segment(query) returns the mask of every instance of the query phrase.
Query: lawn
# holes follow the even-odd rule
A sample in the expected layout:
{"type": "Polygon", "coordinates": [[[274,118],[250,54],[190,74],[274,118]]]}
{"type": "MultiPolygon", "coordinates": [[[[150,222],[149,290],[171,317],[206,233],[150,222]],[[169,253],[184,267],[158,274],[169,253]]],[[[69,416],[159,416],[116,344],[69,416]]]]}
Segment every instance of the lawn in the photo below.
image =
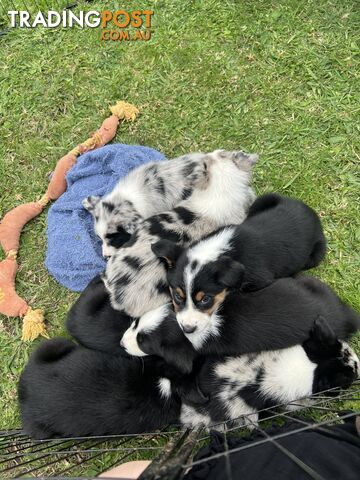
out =
{"type": "MultiPolygon", "coordinates": [[[[359,13],[357,1],[327,0],[236,1],[210,0],[180,2],[176,0],[155,0],[150,2],[126,1],[126,10],[150,8],[154,9],[152,39],[147,42],[103,42],[99,40],[100,29],[13,29],[0,38],[0,180],[1,184],[0,217],[19,203],[39,198],[46,188],[48,176],[61,156],[95,130],[108,114],[107,106],[121,98],[140,107],[141,115],[135,123],[123,126],[117,133],[116,142],[147,145],[164,152],[169,158],[191,151],[225,148],[258,152],[261,156],[254,173],[254,185],[258,193],[273,190],[302,199],[318,211],[321,216],[329,245],[327,259],[314,273],[333,287],[344,300],[360,311],[360,222],[359,97],[359,13]]],[[[49,334],[53,337],[64,334],[64,321],[68,308],[78,296],[59,285],[48,273],[44,266],[46,247],[46,213],[26,226],[21,243],[17,290],[32,306],[45,309],[49,334]]],[[[19,319],[0,316],[1,379],[0,390],[0,428],[11,428],[19,425],[16,397],[17,380],[30,352],[41,340],[26,345],[20,341],[21,327],[19,319]]],[[[91,2],[93,10],[119,9],[119,2],[91,2]]],[[[358,336],[352,343],[360,354],[360,341],[358,336]]]]}

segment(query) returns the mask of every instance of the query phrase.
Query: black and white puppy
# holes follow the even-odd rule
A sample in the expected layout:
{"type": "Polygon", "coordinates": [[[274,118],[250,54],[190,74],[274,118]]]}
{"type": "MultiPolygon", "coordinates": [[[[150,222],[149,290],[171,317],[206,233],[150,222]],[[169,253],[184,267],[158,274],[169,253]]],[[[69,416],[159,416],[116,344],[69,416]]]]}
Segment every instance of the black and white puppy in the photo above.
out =
{"type": "Polygon", "coordinates": [[[260,410],[281,405],[288,410],[295,410],[304,406],[310,406],[315,401],[306,397],[330,389],[329,395],[338,393],[336,387],[347,388],[359,377],[359,359],[347,343],[338,340],[324,319],[320,318],[315,322],[308,339],[301,344],[286,349],[258,353],[220,359],[206,359],[197,376],[193,388],[196,393],[199,389],[208,402],[197,403],[192,401],[191,389],[187,386],[182,396],[181,423],[195,428],[200,424],[208,426],[226,421],[233,421],[237,426],[238,424],[256,427],[260,410]]]}
{"type": "Polygon", "coordinates": [[[288,403],[313,393],[335,387],[348,387],[358,374],[358,359],[352,350],[343,342],[338,342],[331,332],[324,330],[322,324],[317,324],[310,337],[302,345],[283,350],[223,359],[206,359],[195,377],[173,377],[168,374],[168,367],[160,358],[150,357],[142,360],[117,356],[81,347],[66,339],[45,340],[31,357],[20,378],[18,393],[24,432],[35,439],[137,433],[155,430],[180,421],[185,425],[198,426],[229,420],[242,421],[238,417],[246,415],[250,425],[255,423],[259,409],[282,403],[288,403]]]}
{"type": "Polygon", "coordinates": [[[168,263],[168,279],[178,320],[186,333],[190,333],[217,311],[227,294],[234,289],[240,288],[244,291],[258,290],[267,286],[278,278],[288,277],[318,265],[325,255],[326,243],[320,220],[315,212],[301,201],[275,194],[267,194],[257,198],[250,208],[248,217],[241,225],[224,227],[186,249],[166,240],[162,240],[153,246],[153,251],[168,263]]]}
{"type": "Polygon", "coordinates": [[[188,373],[192,371],[194,361],[200,355],[239,355],[287,348],[304,342],[307,338],[314,322],[320,316],[325,318],[338,339],[346,340],[360,328],[360,316],[350,307],[342,302],[338,296],[326,285],[316,278],[308,276],[299,276],[295,278],[286,278],[277,280],[269,286],[261,290],[253,292],[233,292],[227,295],[216,311],[206,316],[196,317],[196,328],[191,334],[180,328],[171,304],[164,305],[150,312],[133,322],[122,338],[121,344],[130,355],[142,356],[149,355],[158,355],[181,372],[188,373]]]}
{"type": "Polygon", "coordinates": [[[106,289],[101,277],[97,275],[88,285],[71,308],[68,314],[66,324],[68,331],[75,340],[85,347],[117,355],[125,354],[123,349],[119,348],[119,343],[124,333],[128,328],[134,319],[121,312],[113,309],[111,305],[108,291],[106,289]]]}
{"type": "Polygon", "coordinates": [[[189,197],[172,210],[151,217],[142,222],[129,241],[109,259],[104,276],[104,282],[110,293],[111,303],[115,309],[120,310],[133,317],[138,317],[168,301],[169,293],[166,277],[166,270],[162,260],[156,257],[150,246],[163,238],[182,245],[187,245],[229,223],[242,223],[255,197],[250,184],[252,167],[258,156],[235,151],[216,151],[210,154],[204,154],[204,160],[207,166],[208,182],[204,188],[196,188],[189,197]]]}
{"type": "Polygon", "coordinates": [[[20,378],[18,394],[24,432],[36,439],[60,437],[138,433],[153,431],[171,424],[178,422],[181,403],[178,397],[171,394],[171,384],[169,379],[163,376],[166,366],[162,360],[154,357],[142,360],[134,358],[117,356],[81,347],[66,339],[59,338],[43,342],[31,357],[20,378]]]}
{"type": "Polygon", "coordinates": [[[93,215],[95,232],[103,242],[103,257],[108,257],[115,253],[117,249],[129,240],[131,235],[145,218],[172,208],[181,201],[188,197],[194,188],[206,183],[207,179],[207,166],[202,153],[191,153],[169,161],[157,162],[151,162],[134,169],[124,178],[119,181],[113,190],[102,198],[95,196],[89,196],[83,200],[83,206],[93,215]]]}

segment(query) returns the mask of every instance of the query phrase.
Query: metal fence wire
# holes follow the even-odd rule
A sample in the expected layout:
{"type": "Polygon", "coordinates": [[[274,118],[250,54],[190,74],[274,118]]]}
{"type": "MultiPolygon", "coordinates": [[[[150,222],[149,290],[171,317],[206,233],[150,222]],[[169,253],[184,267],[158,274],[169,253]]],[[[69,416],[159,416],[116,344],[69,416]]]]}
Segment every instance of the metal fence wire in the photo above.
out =
{"type": "Polygon", "coordinates": [[[246,449],[250,449],[270,443],[310,479],[323,479],[320,473],[279,442],[285,438],[311,429],[320,432],[329,433],[329,426],[343,423],[360,415],[360,411],[348,410],[349,406],[353,407],[354,402],[360,402],[360,380],[357,380],[349,390],[337,392],[335,397],[333,388],[311,396],[311,406],[305,408],[303,402],[293,402],[289,405],[281,405],[261,410],[260,420],[252,432],[258,434],[255,441],[243,442],[240,446],[230,447],[232,438],[248,438],[251,432],[244,424],[245,417],[239,418],[239,422],[226,422],[212,426],[223,433],[224,449],[207,457],[193,460],[199,449],[209,443],[211,433],[206,429],[185,429],[178,426],[170,426],[161,431],[144,433],[140,435],[118,435],[95,437],[64,438],[33,441],[18,429],[0,432],[0,479],[9,478],[86,479],[91,479],[117,465],[132,460],[151,460],[150,465],[139,478],[145,480],[165,479],[170,480],[179,480],[194,466],[221,458],[225,463],[224,478],[231,480],[237,477],[230,464],[231,455],[246,449]],[[269,426],[279,425],[292,421],[293,429],[283,431],[277,429],[277,433],[269,433],[269,426]]]}

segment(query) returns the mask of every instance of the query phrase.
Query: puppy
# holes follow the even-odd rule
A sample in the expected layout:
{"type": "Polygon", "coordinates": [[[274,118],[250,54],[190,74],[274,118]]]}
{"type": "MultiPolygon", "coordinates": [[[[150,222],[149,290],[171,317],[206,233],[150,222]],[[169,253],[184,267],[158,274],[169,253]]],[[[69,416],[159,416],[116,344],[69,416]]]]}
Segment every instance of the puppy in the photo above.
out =
{"type": "Polygon", "coordinates": [[[191,194],[194,187],[199,187],[206,184],[208,175],[205,155],[200,153],[192,153],[169,161],[148,163],[133,170],[124,178],[119,181],[113,190],[102,198],[95,196],[89,196],[83,200],[83,206],[93,215],[95,231],[102,241],[104,258],[114,254],[116,250],[129,240],[131,235],[145,218],[172,208],[191,194]]]}
{"type": "Polygon", "coordinates": [[[18,393],[24,432],[36,439],[77,436],[128,434],[153,431],[171,424],[178,422],[181,404],[179,398],[172,395],[170,381],[164,377],[164,362],[155,358],[149,358],[144,361],[134,358],[119,357],[81,347],[66,339],[59,338],[43,342],[31,357],[20,378],[18,393]]]}
{"type": "Polygon", "coordinates": [[[267,286],[277,278],[288,277],[317,265],[325,255],[326,243],[319,218],[312,209],[300,201],[275,194],[268,194],[257,198],[250,208],[248,217],[241,225],[225,227],[203,239],[186,249],[166,240],[162,240],[153,246],[153,251],[168,264],[168,278],[178,319],[187,334],[193,332],[200,317],[206,317],[217,311],[219,305],[230,291],[241,287],[242,291],[258,290],[267,286]]]}
{"type": "MultiPolygon", "coordinates": [[[[226,421],[232,421],[237,425],[257,426],[259,411],[282,404],[286,409],[294,410],[302,406],[310,406],[314,402],[305,398],[314,394],[337,387],[348,388],[359,376],[359,360],[356,354],[345,342],[339,341],[324,319],[319,318],[314,324],[308,339],[301,344],[287,349],[264,352],[220,359],[206,359],[199,373],[193,389],[202,391],[204,397],[208,397],[208,402],[201,404],[189,400],[189,391],[188,386],[182,396],[181,423],[190,427],[197,427],[201,424],[207,426],[226,421]]],[[[339,393],[332,389],[328,394],[332,395],[339,393]]]]}
{"type": "Polygon", "coordinates": [[[338,342],[331,332],[323,331],[321,324],[315,326],[313,333],[303,345],[284,350],[224,359],[206,359],[192,385],[181,380],[173,381],[166,377],[167,367],[162,361],[152,357],[141,363],[136,359],[122,358],[86,349],[64,339],[56,339],[43,342],[34,353],[20,378],[19,387],[19,400],[24,432],[35,439],[140,433],[155,430],[180,421],[185,425],[197,426],[230,420],[240,421],[239,416],[248,414],[248,422],[253,425],[257,418],[257,410],[281,403],[289,403],[300,397],[321,391],[325,388],[348,387],[358,374],[358,359],[352,350],[343,342],[338,342]],[[203,397],[199,404],[192,394],[192,390],[200,391],[203,397]]]}
{"type": "Polygon", "coordinates": [[[254,198],[254,193],[250,186],[251,170],[257,156],[238,152],[216,151],[210,154],[203,155],[208,171],[208,183],[205,189],[194,189],[192,195],[172,210],[146,219],[138,228],[127,243],[110,258],[105,271],[104,280],[106,287],[109,291],[112,305],[115,309],[124,311],[129,316],[138,317],[168,301],[169,293],[166,278],[166,271],[162,261],[155,256],[150,245],[161,239],[167,239],[182,245],[188,245],[220,227],[230,223],[242,223],[254,198]]]}
{"type": "Polygon", "coordinates": [[[200,355],[240,355],[248,353],[282,349],[300,344],[306,340],[312,327],[314,320],[320,316],[325,317],[337,337],[344,340],[360,328],[360,316],[340,300],[338,296],[326,285],[314,277],[299,276],[295,278],[279,279],[264,289],[254,292],[233,292],[227,296],[216,311],[206,315],[196,316],[196,329],[189,333],[183,328],[170,304],[162,306],[148,313],[133,323],[123,335],[121,343],[128,354],[137,356],[158,355],[180,372],[187,373],[192,372],[194,360],[200,355]]]}
{"type": "Polygon", "coordinates": [[[109,294],[100,276],[96,276],[88,285],[71,308],[68,314],[66,324],[68,332],[82,345],[89,348],[117,355],[125,354],[123,349],[119,349],[119,344],[124,332],[128,329],[133,319],[122,312],[117,311],[112,308],[110,301],[109,294]]]}

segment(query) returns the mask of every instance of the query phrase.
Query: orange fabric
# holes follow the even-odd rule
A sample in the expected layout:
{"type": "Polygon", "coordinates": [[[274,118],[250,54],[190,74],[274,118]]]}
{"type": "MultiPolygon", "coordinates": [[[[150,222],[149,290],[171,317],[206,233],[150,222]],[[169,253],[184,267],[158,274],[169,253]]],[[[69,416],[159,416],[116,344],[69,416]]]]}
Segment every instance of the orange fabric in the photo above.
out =
{"type": "Polygon", "coordinates": [[[23,299],[18,296],[15,290],[15,280],[17,269],[16,254],[19,248],[19,241],[22,228],[29,221],[40,214],[46,204],[50,200],[54,200],[61,196],[66,190],[66,175],[70,168],[75,164],[77,156],[93,149],[103,146],[112,140],[116,134],[119,120],[134,120],[139,112],[137,108],[125,102],[119,102],[114,106],[110,108],[112,115],[104,120],[100,128],[84,142],[80,144],[60,159],[57,164],[52,178],[45,194],[38,202],[33,202],[18,206],[6,214],[0,224],[0,244],[7,254],[12,251],[8,258],[0,263],[0,313],[10,316],[22,316],[29,312],[26,328],[30,331],[31,340],[40,334],[45,336],[43,317],[39,309],[31,316],[31,310],[23,299]],[[35,313],[38,316],[34,319],[35,313]]]}
{"type": "Polygon", "coordinates": [[[66,174],[70,169],[76,162],[77,156],[71,153],[68,153],[59,160],[56,166],[52,177],[47,189],[46,193],[48,197],[52,200],[54,200],[61,196],[66,190],[66,174]]]}
{"type": "Polygon", "coordinates": [[[33,218],[37,216],[42,210],[42,206],[35,202],[25,204],[21,205],[8,212],[3,218],[0,224],[0,243],[5,252],[12,250],[18,250],[19,246],[20,233],[24,225],[33,218]]]}
{"type": "Polygon", "coordinates": [[[15,279],[17,271],[17,264],[16,260],[10,259],[4,259],[0,264],[0,313],[9,316],[21,316],[25,315],[28,309],[28,305],[22,298],[18,296],[15,290],[15,279]]]}
{"type": "Polygon", "coordinates": [[[76,153],[83,154],[90,150],[103,146],[113,139],[116,133],[119,121],[118,116],[112,115],[103,122],[99,130],[92,134],[91,137],[60,159],[57,164],[54,173],[50,182],[46,193],[51,200],[54,200],[61,196],[66,190],[66,175],[72,166],[76,163],[77,155],[76,153]]]}

